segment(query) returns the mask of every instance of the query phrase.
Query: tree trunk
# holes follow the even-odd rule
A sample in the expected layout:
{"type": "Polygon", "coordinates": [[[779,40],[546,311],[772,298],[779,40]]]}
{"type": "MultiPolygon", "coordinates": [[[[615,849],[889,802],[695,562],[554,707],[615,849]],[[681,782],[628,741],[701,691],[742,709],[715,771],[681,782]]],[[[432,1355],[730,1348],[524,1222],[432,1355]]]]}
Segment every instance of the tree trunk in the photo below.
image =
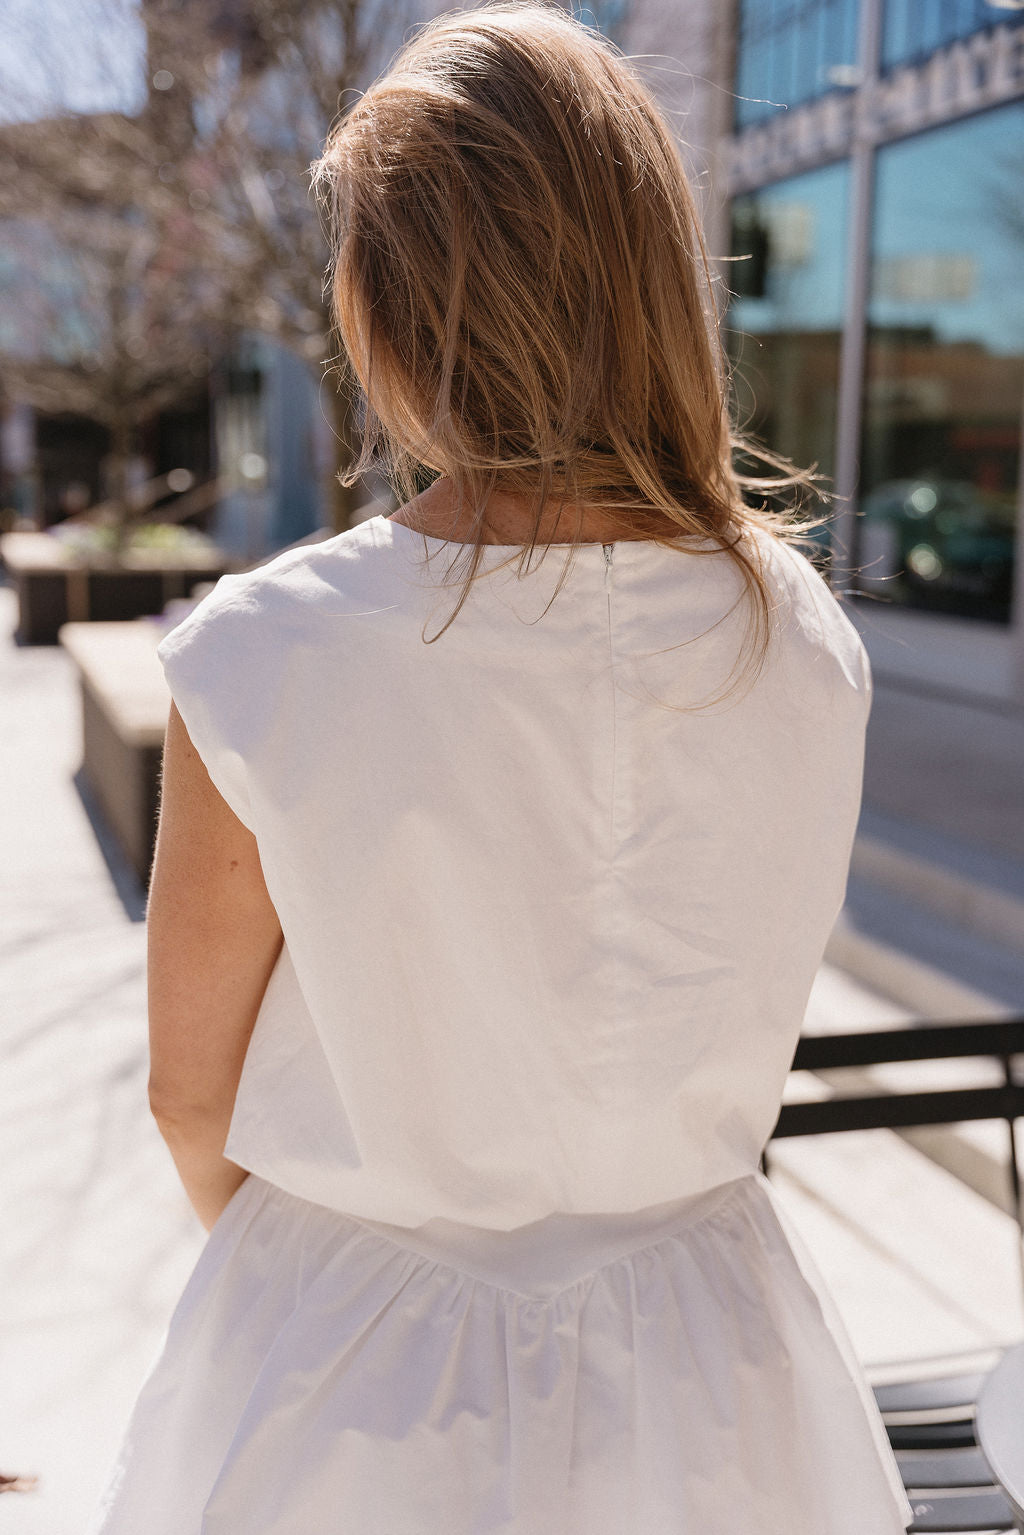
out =
{"type": "Polygon", "coordinates": [[[126,543],[132,516],[129,498],[129,470],[134,444],[134,428],[128,421],[122,419],[117,421],[112,430],[110,451],[109,490],[114,512],[115,555],[120,556],[126,543]]]}

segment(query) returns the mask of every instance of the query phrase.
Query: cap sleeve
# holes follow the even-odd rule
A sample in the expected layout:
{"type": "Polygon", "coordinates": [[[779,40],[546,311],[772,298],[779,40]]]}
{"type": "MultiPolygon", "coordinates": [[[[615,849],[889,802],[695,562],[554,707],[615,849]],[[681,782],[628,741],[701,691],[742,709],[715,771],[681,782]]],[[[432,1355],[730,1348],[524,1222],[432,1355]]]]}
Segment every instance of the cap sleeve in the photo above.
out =
{"type": "Polygon", "coordinates": [[[827,684],[827,695],[833,699],[842,698],[855,704],[855,715],[862,725],[869,715],[873,697],[873,680],[869,656],[859,631],[825,578],[798,548],[782,539],[773,538],[770,546],[774,569],[781,578],[785,599],[781,607],[787,618],[791,649],[800,668],[801,688],[816,674],[827,684]]]}
{"type": "Polygon", "coordinates": [[[156,649],[175,705],[215,787],[240,821],[254,832],[247,768],[240,746],[239,724],[246,698],[245,607],[237,576],[222,576],[213,590],[164,637],[156,649]]]}

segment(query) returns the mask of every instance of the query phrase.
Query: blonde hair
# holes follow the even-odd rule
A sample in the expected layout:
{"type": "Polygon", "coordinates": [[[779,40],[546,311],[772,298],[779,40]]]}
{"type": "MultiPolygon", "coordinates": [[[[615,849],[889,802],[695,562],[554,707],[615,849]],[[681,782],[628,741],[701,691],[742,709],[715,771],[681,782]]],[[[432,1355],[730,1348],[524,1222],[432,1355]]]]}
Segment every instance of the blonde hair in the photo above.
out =
{"type": "Polygon", "coordinates": [[[343,477],[348,484],[378,462],[405,500],[424,488],[424,465],[451,478],[459,508],[472,507],[476,536],[460,599],[436,639],[458,615],[480,562],[486,500],[496,489],[535,496],[535,531],[521,553],[528,565],[547,504],[597,506],[623,535],[726,551],[740,567],[757,616],[750,642],[760,665],[770,632],[771,597],[751,528],[794,537],[793,512],[745,505],[743,491],[774,492],[811,483],[813,477],[741,439],[731,424],[729,383],[698,215],[675,140],[648,89],[614,45],[552,4],[503,2],[429,21],[401,50],[386,73],[340,117],[312,173],[331,225],[331,299],[338,331],[365,398],[361,456],[343,477]],[[742,476],[733,464],[737,447],[773,466],[772,477],[742,476]]]}

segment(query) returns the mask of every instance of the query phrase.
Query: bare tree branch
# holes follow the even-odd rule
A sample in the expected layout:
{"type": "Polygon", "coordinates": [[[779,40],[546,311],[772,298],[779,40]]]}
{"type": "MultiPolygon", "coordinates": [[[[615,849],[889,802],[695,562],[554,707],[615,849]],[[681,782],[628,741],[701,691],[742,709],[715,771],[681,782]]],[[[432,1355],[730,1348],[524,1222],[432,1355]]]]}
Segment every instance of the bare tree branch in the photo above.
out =
{"type": "MultiPolygon", "coordinates": [[[[0,127],[0,216],[20,253],[47,252],[43,275],[33,261],[34,296],[26,300],[14,325],[0,329],[0,373],[7,391],[45,409],[75,411],[104,423],[124,445],[152,413],[193,392],[209,358],[242,330],[261,332],[317,367],[334,351],[323,282],[328,252],[307,176],[341,104],[363,87],[398,45],[408,18],[407,0],[313,0],[299,8],[290,0],[239,0],[231,5],[202,0],[145,0],[147,97],[139,110],[78,115],[68,112],[0,127]]],[[[345,526],[350,498],[331,475],[335,522],[345,526]]],[[[338,436],[343,443],[351,402],[336,399],[338,436]]],[[[116,18],[123,0],[92,0],[116,18]]]]}

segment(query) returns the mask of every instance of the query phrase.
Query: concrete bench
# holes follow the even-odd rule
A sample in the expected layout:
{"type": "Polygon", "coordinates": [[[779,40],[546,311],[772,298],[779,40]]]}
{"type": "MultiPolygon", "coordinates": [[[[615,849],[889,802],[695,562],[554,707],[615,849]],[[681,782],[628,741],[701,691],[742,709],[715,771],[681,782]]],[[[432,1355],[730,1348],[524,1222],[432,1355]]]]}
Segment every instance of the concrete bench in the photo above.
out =
{"type": "Polygon", "coordinates": [[[140,618],[125,622],[69,622],[60,627],[59,640],[77,665],[81,687],[83,738],[83,773],[118,843],[144,885],[148,885],[155,842],[161,758],[171,698],[155,648],[170,626],[159,619],[140,618]]]}

